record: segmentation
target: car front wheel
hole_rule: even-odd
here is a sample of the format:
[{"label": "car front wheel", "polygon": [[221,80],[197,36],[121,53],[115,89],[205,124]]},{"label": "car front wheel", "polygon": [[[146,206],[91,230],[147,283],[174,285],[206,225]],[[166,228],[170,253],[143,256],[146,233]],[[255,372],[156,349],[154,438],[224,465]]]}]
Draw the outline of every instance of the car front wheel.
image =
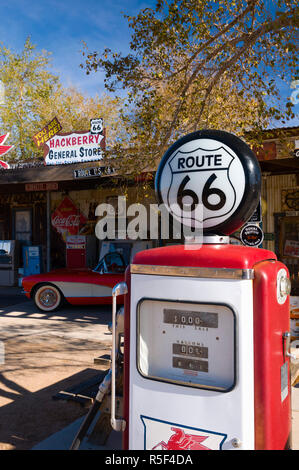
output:
[{"label": "car front wheel", "polygon": [[48,284],[48,285],[43,284],[36,289],[33,296],[35,304],[39,310],[46,312],[51,312],[57,310],[61,306],[63,298],[61,293],[58,288],[53,285]]}]

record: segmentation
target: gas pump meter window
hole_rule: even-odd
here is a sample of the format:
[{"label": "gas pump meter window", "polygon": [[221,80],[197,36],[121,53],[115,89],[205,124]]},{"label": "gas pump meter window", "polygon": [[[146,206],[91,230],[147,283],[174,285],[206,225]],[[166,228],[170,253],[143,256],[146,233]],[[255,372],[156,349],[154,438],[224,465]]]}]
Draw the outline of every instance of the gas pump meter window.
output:
[{"label": "gas pump meter window", "polygon": [[139,372],[145,378],[173,383],[186,386],[211,389],[225,392],[231,390],[235,383],[235,316],[231,308],[225,305],[181,302],[151,299],[142,299],[138,305],[138,322],[137,363]]}]

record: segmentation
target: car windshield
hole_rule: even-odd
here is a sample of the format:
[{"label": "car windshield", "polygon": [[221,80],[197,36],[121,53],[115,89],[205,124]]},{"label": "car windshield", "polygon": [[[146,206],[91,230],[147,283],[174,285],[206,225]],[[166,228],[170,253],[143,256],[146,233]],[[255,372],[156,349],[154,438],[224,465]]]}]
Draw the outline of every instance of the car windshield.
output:
[{"label": "car windshield", "polygon": [[101,273],[99,274],[108,273],[113,273],[115,274],[120,273],[124,273],[126,268],[126,264],[121,254],[116,252],[110,252],[112,253],[107,253],[100,261],[94,270],[95,271]]}]

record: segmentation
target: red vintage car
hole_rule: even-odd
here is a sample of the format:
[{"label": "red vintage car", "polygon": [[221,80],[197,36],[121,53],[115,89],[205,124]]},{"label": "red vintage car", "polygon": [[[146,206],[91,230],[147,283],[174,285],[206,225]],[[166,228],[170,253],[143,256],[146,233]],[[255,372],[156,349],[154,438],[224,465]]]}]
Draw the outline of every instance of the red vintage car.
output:
[{"label": "red vintage car", "polygon": [[[126,264],[121,254],[117,252],[112,252],[105,255],[94,269],[59,269],[46,273],[28,276],[23,279],[22,284],[25,295],[29,298],[33,299],[38,309],[45,312],[51,312],[57,310],[66,300],[69,304],[76,305],[99,305],[112,304],[112,289],[118,283],[124,280]],[[117,299],[118,303],[124,303],[121,297]]]}]

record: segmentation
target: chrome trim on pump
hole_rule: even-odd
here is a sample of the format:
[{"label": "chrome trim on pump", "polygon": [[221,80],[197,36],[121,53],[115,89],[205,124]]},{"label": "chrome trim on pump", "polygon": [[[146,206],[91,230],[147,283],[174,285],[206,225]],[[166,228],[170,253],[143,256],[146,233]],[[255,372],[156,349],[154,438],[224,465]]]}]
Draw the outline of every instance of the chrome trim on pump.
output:
[{"label": "chrome trim on pump", "polygon": [[250,280],[254,279],[254,269],[242,269],[220,268],[189,267],[171,266],[140,265],[130,264],[130,270],[131,274],[139,274],[154,275],[167,276],[190,277],[205,278],[222,279],[245,280]]},{"label": "chrome trim on pump", "polygon": [[127,294],[128,290],[127,284],[125,282],[121,282],[114,286],[112,292],[112,296],[113,300],[112,307],[112,339],[111,362],[111,424],[112,428],[116,431],[124,431],[126,426],[126,422],[123,418],[117,419],[116,416],[116,408],[115,404],[116,396],[116,363],[117,349],[118,345],[116,341],[116,311],[117,307],[116,296],[123,295]]}]

